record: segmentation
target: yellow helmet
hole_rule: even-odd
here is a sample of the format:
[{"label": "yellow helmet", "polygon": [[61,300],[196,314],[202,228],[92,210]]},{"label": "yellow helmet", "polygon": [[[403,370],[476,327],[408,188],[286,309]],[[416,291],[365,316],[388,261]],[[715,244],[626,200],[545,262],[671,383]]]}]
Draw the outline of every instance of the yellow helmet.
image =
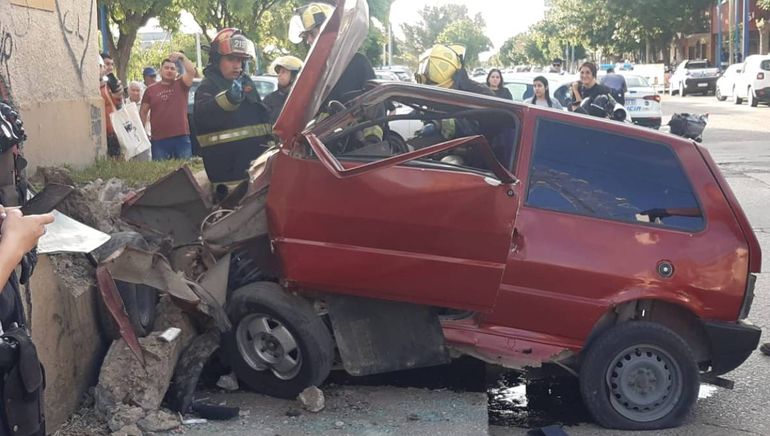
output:
[{"label": "yellow helmet", "polygon": [[272,68],[276,73],[279,73],[278,68],[281,67],[289,71],[294,72],[298,72],[303,66],[303,61],[295,56],[282,56],[277,58],[273,61]]},{"label": "yellow helmet", "polygon": [[289,29],[289,37],[290,41],[296,44],[302,42],[306,33],[322,25],[334,10],[334,6],[324,3],[314,2],[296,9],[295,14],[292,18]]},{"label": "yellow helmet", "polygon": [[453,77],[456,72],[463,67],[465,52],[465,46],[455,44],[451,45],[437,44],[422,54],[419,59],[419,63],[415,77],[416,81],[421,84],[427,84],[434,85],[445,88],[451,88],[453,84]]}]

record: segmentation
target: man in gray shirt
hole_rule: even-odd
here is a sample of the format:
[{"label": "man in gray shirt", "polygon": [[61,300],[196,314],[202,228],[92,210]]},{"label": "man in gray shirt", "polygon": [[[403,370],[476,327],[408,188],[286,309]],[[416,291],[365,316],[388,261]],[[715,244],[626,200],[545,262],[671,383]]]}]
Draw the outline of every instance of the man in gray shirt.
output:
[{"label": "man in gray shirt", "polygon": [[599,80],[601,84],[611,89],[613,98],[623,106],[625,103],[624,95],[627,91],[627,85],[624,76],[615,73],[614,68],[609,68],[606,75]]}]

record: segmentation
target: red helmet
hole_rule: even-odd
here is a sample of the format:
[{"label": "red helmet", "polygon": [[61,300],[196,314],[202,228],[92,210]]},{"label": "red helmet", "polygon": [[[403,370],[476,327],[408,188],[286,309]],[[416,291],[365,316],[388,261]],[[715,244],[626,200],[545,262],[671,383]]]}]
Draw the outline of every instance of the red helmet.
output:
[{"label": "red helmet", "polygon": [[214,39],[212,40],[209,52],[210,55],[215,54],[219,56],[234,55],[246,58],[252,59],[256,58],[256,52],[253,42],[246,38],[238,28],[227,28],[218,32]]}]

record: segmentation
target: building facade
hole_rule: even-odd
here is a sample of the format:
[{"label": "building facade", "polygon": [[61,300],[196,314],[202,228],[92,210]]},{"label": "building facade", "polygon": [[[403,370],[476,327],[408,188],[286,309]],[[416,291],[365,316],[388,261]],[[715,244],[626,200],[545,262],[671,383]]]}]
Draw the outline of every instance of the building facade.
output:
[{"label": "building facade", "polygon": [[0,0],[0,96],[15,106],[21,114],[29,138],[25,146],[25,153],[32,172],[36,166],[68,164],[82,166],[90,164],[105,150],[103,108],[98,90],[99,79],[98,60],[98,33],[96,23],[96,0]]}]

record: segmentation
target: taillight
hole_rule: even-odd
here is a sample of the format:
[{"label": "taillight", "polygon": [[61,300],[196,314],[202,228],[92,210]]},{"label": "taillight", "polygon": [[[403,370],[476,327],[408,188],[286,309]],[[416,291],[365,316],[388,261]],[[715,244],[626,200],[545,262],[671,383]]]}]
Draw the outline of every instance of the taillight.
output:
[{"label": "taillight", "polygon": [[761,72],[757,73],[757,77],[756,75],[757,80],[764,80],[764,73]]},{"label": "taillight", "polygon": [[656,94],[652,95],[648,95],[643,97],[644,100],[648,100],[658,102],[656,103],[660,103],[661,99],[660,95]]}]

